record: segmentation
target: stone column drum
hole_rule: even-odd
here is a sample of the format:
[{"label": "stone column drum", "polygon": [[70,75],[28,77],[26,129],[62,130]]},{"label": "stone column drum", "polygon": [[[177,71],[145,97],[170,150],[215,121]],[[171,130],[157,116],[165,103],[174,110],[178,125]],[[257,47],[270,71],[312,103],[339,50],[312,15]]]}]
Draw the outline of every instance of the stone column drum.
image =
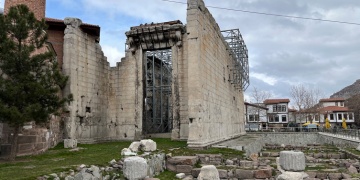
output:
[{"label": "stone column drum", "polygon": [[304,171],[305,169],[305,156],[303,152],[293,151],[281,151],[280,153],[280,157],[279,159],[281,168],[286,171],[299,172]]}]

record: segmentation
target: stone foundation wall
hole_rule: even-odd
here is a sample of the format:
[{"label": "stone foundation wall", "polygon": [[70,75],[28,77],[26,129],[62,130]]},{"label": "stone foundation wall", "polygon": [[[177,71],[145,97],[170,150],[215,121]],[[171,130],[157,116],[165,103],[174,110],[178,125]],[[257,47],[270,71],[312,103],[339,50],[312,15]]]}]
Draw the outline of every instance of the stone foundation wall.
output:
[{"label": "stone foundation wall", "polygon": [[[31,155],[38,154],[44,152],[50,148],[54,147],[63,140],[63,127],[62,123],[61,118],[56,116],[52,116],[51,120],[45,125],[37,125],[33,122],[27,123],[24,127],[19,134],[18,141],[18,151],[17,156]],[[10,148],[1,148],[5,151],[0,153],[0,157],[4,157],[10,154],[13,128],[9,127],[7,124],[3,124],[2,137],[0,142],[0,146],[8,147]]]},{"label": "stone foundation wall", "polygon": [[230,73],[230,68],[234,66],[234,60],[229,49],[228,45],[224,40],[219,27],[209,11],[205,6],[203,0],[188,0],[187,22],[188,74],[188,90],[189,131],[188,144],[191,147],[201,147],[238,136],[245,133],[244,126],[244,105],[243,92],[235,88],[229,81]]}]

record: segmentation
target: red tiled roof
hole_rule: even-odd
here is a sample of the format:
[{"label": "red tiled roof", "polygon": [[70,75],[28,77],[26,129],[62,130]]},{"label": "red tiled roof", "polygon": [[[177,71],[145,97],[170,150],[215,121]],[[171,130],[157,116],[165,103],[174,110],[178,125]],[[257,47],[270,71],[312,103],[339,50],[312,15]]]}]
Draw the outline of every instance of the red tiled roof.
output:
[{"label": "red tiled roof", "polygon": [[62,22],[63,24],[64,21],[59,19],[51,18],[46,17],[45,20],[47,22]]},{"label": "red tiled roof", "polygon": [[264,102],[264,104],[271,104],[284,103],[288,103],[291,101],[288,99],[266,99]]},{"label": "red tiled roof", "polygon": [[334,102],[345,101],[345,99],[343,98],[329,98],[327,99],[320,99],[320,102]]},{"label": "red tiled roof", "polygon": [[[100,36],[100,26],[91,24],[83,23],[79,26],[88,33],[90,33],[96,36]],[[65,29],[65,27],[64,20],[57,19],[53,18],[50,18],[46,17],[45,20],[48,25],[50,26],[54,25],[57,26],[61,25],[60,26]]]},{"label": "red tiled roof", "polygon": [[345,112],[350,111],[348,107],[331,106],[330,106],[326,106],[328,107],[324,107],[319,109],[321,113],[322,112],[327,112],[325,111],[332,112]]},{"label": "red tiled roof", "polygon": [[296,111],[298,110],[294,109],[289,108],[288,111],[291,112],[298,112]]}]

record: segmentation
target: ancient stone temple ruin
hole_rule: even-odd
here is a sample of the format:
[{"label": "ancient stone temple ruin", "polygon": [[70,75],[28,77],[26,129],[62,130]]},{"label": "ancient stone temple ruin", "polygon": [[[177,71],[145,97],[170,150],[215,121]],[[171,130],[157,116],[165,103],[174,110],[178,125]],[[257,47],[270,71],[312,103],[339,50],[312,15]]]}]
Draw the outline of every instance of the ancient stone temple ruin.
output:
[{"label": "ancient stone temple ruin", "polygon": [[244,125],[244,105],[243,92],[249,84],[249,73],[247,49],[238,29],[221,31],[215,20],[202,0],[188,0],[186,25],[178,20],[160,23],[143,24],[138,26],[132,27],[126,32],[127,42],[126,56],[114,67],[110,67],[99,43],[100,26],[83,23],[80,19],[70,18],[63,20],[47,19],[49,26],[49,41],[53,43],[64,74],[69,76],[68,84],[63,91],[64,95],[71,93],[75,100],[68,105],[62,118],[64,122],[63,133],[63,139],[76,139],[81,143],[89,143],[112,140],[132,140],[159,134],[166,134],[173,139],[182,140],[187,140],[189,147],[199,148],[245,134]]}]

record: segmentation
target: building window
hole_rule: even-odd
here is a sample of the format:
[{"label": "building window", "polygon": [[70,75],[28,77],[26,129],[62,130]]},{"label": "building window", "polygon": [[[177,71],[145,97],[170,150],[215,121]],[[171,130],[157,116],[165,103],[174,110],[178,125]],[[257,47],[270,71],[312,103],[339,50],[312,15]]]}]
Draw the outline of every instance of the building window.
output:
[{"label": "building window", "polygon": [[344,114],[344,119],[347,120],[348,118],[348,114]]},{"label": "building window", "polygon": [[286,115],[282,115],[282,122],[287,122],[287,116]]},{"label": "building window", "polygon": [[353,114],[351,113],[349,113],[349,119],[352,120],[353,118]]},{"label": "building window", "polygon": [[277,112],[277,105],[273,105],[273,112]]},{"label": "building window", "polygon": [[282,107],[281,111],[282,109],[282,112],[286,112],[286,106],[284,105],[280,106]]},{"label": "building window", "polygon": [[275,115],[275,122],[279,122],[279,116],[277,115]]},{"label": "building window", "polygon": [[307,121],[312,121],[313,119],[312,115],[308,115],[307,117]]},{"label": "building window", "polygon": [[344,106],[344,102],[340,102],[340,106]]},{"label": "building window", "polygon": [[249,115],[249,122],[252,121],[252,122],[257,121],[259,121],[259,115],[255,114],[251,115]]},{"label": "building window", "polygon": [[313,116],[315,117],[315,121],[319,121],[320,120],[320,116],[318,115]]},{"label": "building window", "polygon": [[338,102],[335,102],[335,106],[338,106]]},{"label": "building window", "polygon": [[269,115],[269,122],[274,122],[274,115]]},{"label": "building window", "polygon": [[338,120],[342,120],[342,114],[338,114]]},{"label": "building window", "polygon": [[330,120],[334,120],[334,114],[330,114]]}]

